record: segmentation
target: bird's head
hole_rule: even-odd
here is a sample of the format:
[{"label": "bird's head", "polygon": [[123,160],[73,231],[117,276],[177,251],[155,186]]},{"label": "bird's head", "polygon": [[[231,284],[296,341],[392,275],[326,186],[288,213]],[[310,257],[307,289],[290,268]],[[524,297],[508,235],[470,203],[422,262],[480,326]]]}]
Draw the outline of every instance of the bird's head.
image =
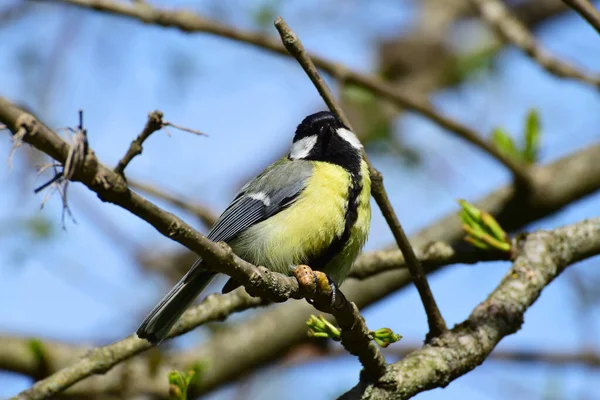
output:
[{"label": "bird's head", "polygon": [[291,150],[288,157],[293,160],[301,159],[306,160],[330,162],[351,170],[356,170],[360,165],[360,161],[362,158],[362,145],[354,133],[347,128],[339,118],[329,111],[321,111],[306,117],[298,126],[296,130]]}]

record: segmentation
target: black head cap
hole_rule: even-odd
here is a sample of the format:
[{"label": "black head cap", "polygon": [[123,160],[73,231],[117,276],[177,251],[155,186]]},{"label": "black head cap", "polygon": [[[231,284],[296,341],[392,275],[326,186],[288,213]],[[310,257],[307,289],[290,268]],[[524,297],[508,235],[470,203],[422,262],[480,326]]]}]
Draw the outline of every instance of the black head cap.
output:
[{"label": "black head cap", "polygon": [[362,147],[356,137],[343,123],[336,115],[328,111],[322,111],[308,116],[298,125],[294,138],[294,142],[289,157],[291,159],[301,159],[328,162],[337,164],[353,172],[359,171],[362,157]]},{"label": "black head cap", "polygon": [[305,117],[301,123],[297,127],[294,138],[294,142],[309,136],[318,135],[332,134],[339,128],[346,128],[340,119],[336,115],[329,111],[321,111]]}]

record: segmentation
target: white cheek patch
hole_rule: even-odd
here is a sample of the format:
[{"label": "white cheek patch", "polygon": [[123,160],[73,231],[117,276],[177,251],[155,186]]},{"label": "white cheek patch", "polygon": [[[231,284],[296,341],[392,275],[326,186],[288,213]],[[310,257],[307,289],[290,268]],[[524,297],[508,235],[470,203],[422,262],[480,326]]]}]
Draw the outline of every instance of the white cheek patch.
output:
[{"label": "white cheek patch", "polygon": [[264,205],[268,207],[271,203],[270,204],[270,199],[268,195],[266,193],[262,192],[257,192],[259,193],[252,193],[247,195],[247,197],[263,202]]},{"label": "white cheek patch", "polygon": [[336,132],[341,138],[350,144],[353,148],[358,149],[362,149],[362,145],[356,136],[353,132],[347,129],[343,128],[339,128]]},{"label": "white cheek patch", "polygon": [[314,147],[317,141],[317,135],[312,135],[299,140],[294,143],[290,152],[290,159],[299,159],[306,158],[310,153]]}]

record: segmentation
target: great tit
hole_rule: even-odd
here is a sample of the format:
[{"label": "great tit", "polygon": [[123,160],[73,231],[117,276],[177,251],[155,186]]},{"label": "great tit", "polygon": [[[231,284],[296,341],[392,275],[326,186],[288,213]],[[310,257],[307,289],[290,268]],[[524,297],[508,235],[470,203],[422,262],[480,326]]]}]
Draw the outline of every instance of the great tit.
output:
[{"label": "great tit", "polygon": [[[269,166],[259,175],[243,186],[206,236],[216,242],[225,241],[239,257],[255,265],[261,265],[279,273],[290,274],[295,266],[303,264],[325,273],[339,286],[347,276],[353,263],[367,239],[371,218],[370,201],[371,181],[367,165],[362,156],[362,145],[355,135],[333,113],[322,111],[308,116],[298,125],[289,154]],[[136,332],[139,337],[153,343],[160,343],[178,319],[214,277],[215,273],[203,268],[202,259],[198,259],[187,273],[147,316]],[[240,285],[230,279],[222,291],[227,292]]]}]

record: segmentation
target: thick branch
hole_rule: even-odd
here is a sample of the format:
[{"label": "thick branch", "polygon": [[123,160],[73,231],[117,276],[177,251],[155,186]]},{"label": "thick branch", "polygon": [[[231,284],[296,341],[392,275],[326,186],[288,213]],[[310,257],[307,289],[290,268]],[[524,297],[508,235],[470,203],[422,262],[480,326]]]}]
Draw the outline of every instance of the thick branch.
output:
[{"label": "thick branch", "polygon": [[[491,144],[482,138],[477,132],[462,124],[436,111],[429,103],[414,95],[398,91],[382,80],[373,76],[357,73],[340,64],[309,53],[310,58],[318,68],[343,82],[363,87],[398,106],[421,115],[427,118],[486,152],[496,159],[511,171],[517,180],[525,183],[529,182],[530,178],[526,167],[500,152]],[[118,2],[110,0],[57,0],[62,2],[85,8],[136,19],[145,23],[176,28],[188,33],[197,32],[202,32],[246,43],[282,55],[288,55],[286,49],[278,40],[260,33],[240,30],[202,17],[192,11],[178,10],[170,11],[152,7],[146,3],[134,3]]]},{"label": "thick branch", "polygon": [[[380,172],[373,167],[364,151],[363,156],[368,165],[372,183],[372,194],[380,208],[395,238],[399,248],[407,261],[408,267],[427,314],[429,326],[429,338],[437,336],[448,329],[436,303],[422,268],[412,248],[387,195],[383,182],[383,178]],[[311,80],[330,110],[339,116],[346,126],[353,130],[350,122],[341,108],[337,103],[332,93],[307,54],[300,40],[283,19],[279,16],[275,21],[275,26],[281,35],[282,41],[287,50],[296,58]]]},{"label": "thick branch", "polygon": [[438,338],[389,367],[388,372],[377,385],[365,385],[361,383],[341,398],[347,399],[407,399],[422,391],[445,386],[450,382],[475,368],[483,362],[502,338],[519,330],[522,325],[525,311],[537,300],[543,289],[567,267],[581,260],[600,253],[600,217],[554,230],[536,232],[521,238],[517,244],[518,255],[513,265],[500,284],[485,301],[478,305],[466,320]]},{"label": "thick branch", "polygon": [[502,38],[520,48],[533,60],[550,73],[563,78],[569,78],[578,80],[600,88],[600,77],[591,75],[578,69],[571,65],[553,56],[537,42],[535,38],[522,23],[513,16],[501,0],[471,0],[474,5],[478,8],[483,18],[489,24],[500,34]]}]

